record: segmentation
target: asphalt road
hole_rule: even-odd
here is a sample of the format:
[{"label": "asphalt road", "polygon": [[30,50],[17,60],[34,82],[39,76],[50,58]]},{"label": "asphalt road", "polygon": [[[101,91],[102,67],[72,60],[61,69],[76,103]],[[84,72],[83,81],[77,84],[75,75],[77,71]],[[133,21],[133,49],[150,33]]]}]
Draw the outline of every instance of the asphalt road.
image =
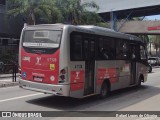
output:
[{"label": "asphalt road", "polygon": [[[142,87],[140,88],[134,88],[136,87],[124,89],[112,92],[110,96],[108,98],[104,99],[100,99],[96,97],[91,97],[83,99],[78,99],[62,97],[56,97],[51,95],[47,95],[42,93],[35,92],[22,89],[17,86],[13,87],[0,88],[0,111],[160,111],[160,68],[153,68],[153,72],[148,74],[148,80],[146,83],[142,83]],[[60,119],[58,118],[53,118],[56,119]],[[98,119],[100,118],[95,118]]]}]

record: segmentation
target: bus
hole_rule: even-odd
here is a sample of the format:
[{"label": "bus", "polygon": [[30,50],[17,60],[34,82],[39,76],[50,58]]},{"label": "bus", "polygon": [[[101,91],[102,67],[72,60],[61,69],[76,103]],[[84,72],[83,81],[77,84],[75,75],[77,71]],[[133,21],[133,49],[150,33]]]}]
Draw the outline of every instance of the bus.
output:
[{"label": "bus", "polygon": [[137,37],[135,36],[114,31],[109,29],[100,27],[87,25],[81,26],[68,25],[60,24],[43,24],[39,25],[28,25],[24,26],[21,34],[19,50],[19,64],[20,74],[19,87],[30,90],[44,93],[51,94],[58,96],[64,96],[78,98],[82,98],[93,95],[98,95],[103,98],[107,96],[109,92],[115,90],[133,86],[141,86],[141,82],[147,81],[147,72],[148,68],[147,61],[147,56],[145,44]]}]

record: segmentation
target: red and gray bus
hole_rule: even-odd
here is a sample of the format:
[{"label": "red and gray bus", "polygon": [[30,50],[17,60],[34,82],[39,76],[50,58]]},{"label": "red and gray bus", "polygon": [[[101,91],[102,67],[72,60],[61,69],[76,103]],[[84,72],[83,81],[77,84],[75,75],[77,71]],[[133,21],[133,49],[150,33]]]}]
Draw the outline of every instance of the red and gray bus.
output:
[{"label": "red and gray bus", "polygon": [[131,35],[118,32],[105,28],[94,26],[80,26],[57,24],[48,24],[44,25],[28,25],[23,28],[20,41],[19,54],[20,77],[19,84],[20,87],[25,89],[61,96],[65,96],[77,98],[81,98],[93,95],[100,95],[102,98],[108,95],[110,91],[133,86],[140,86],[141,82],[145,82],[147,79],[147,58],[146,49],[144,44],[138,37]]}]

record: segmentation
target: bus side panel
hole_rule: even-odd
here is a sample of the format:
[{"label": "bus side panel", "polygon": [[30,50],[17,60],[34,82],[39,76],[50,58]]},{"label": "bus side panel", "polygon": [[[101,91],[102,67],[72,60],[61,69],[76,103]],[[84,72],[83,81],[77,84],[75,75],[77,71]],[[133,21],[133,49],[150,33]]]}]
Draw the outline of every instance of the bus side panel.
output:
[{"label": "bus side panel", "polygon": [[72,31],[75,31],[75,28],[73,27],[65,26],[63,30],[63,34],[61,43],[60,54],[60,70],[65,69],[63,68],[67,68],[67,79],[66,84],[67,84],[69,88],[67,89],[69,89],[68,93],[70,97],[78,98],[82,98],[83,96],[84,91],[84,87],[85,71],[84,72],[85,66],[85,62],[77,61],[71,61],[70,58],[70,35]]},{"label": "bus side panel", "polygon": [[131,69],[130,71],[131,67],[131,64],[127,61],[122,60],[118,60],[117,62],[116,60],[117,75],[118,73],[117,78],[117,82],[115,84],[111,84],[111,91],[127,87],[129,87],[131,78],[131,72],[130,74]]},{"label": "bus side panel", "polygon": [[70,96],[73,97],[78,98],[82,98],[84,94],[84,90],[85,76],[85,62],[77,61],[73,61],[75,62],[70,62]]},{"label": "bus side panel", "polygon": [[108,79],[111,85],[111,87],[118,82],[117,79],[118,81],[117,75],[118,77],[116,66],[115,68],[115,63],[117,63],[113,60],[108,60],[106,61],[96,61],[96,94],[99,94],[101,89],[102,84],[104,81],[104,80]]},{"label": "bus side panel", "polygon": [[69,89],[68,93],[70,97],[78,98],[82,98],[83,96],[84,90],[85,68],[85,62],[77,61],[71,61],[70,58],[70,36],[71,32],[75,31],[75,28],[71,26],[65,26],[63,30],[63,34],[61,43],[60,54],[60,70],[66,68],[67,68],[67,75],[68,79],[66,83],[68,85]]}]

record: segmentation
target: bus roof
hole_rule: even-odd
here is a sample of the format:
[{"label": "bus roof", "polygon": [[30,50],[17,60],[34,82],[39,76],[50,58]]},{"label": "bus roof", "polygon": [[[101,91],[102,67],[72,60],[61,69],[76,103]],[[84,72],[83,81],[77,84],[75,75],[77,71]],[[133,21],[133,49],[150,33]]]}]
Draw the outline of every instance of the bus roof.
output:
[{"label": "bus roof", "polygon": [[107,28],[99,27],[100,26],[89,25],[85,25],[83,26],[84,25],[78,27],[85,28],[89,29],[95,32],[96,33],[106,35],[111,37],[115,37],[127,39],[141,41],[141,39],[136,36],[132,35],[119,32],[117,32],[111,29]]},{"label": "bus roof", "polygon": [[132,35],[119,32],[117,32],[111,29],[107,28],[100,27],[92,25],[68,25],[59,23],[57,24],[45,24],[31,25],[27,25],[23,27],[29,30],[42,28],[47,29],[52,29],[61,30],[65,27],[74,28],[79,31],[84,32],[95,34],[107,36],[112,37],[120,38],[124,39],[135,40],[141,42],[142,42],[141,39],[136,36]]}]

